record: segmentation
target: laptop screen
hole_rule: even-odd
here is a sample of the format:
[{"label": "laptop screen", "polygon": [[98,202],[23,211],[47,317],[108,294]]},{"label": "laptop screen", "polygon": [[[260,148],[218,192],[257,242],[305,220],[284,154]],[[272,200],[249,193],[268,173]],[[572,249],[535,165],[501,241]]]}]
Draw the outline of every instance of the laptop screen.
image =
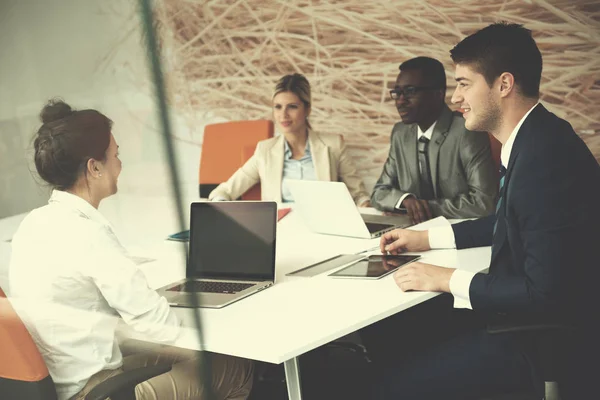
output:
[{"label": "laptop screen", "polygon": [[275,275],[275,255],[277,207],[275,202],[263,202],[235,201],[233,202],[212,202],[192,203],[191,208],[189,260],[187,276],[220,279],[273,280]]}]

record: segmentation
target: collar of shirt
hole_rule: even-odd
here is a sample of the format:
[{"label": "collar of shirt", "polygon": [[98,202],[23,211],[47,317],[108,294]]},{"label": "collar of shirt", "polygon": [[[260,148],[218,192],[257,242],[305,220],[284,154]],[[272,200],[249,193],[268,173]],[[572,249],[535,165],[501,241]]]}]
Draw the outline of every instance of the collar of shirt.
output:
[{"label": "collar of shirt", "polygon": [[65,191],[53,190],[50,198],[48,202],[50,204],[59,204],[77,211],[84,216],[91,220],[99,223],[108,227],[112,230],[112,226],[104,216],[95,208],[85,200],[78,196]]},{"label": "collar of shirt", "polygon": [[501,162],[504,167],[507,168],[510,159],[510,155],[517,135],[520,128],[524,122],[527,117],[536,106],[541,103],[538,101],[532,108],[528,110],[522,118],[517,124],[511,133],[506,143],[502,146],[501,153]]},{"label": "collar of shirt", "polygon": [[[284,142],[284,160],[290,160],[292,157],[292,151],[287,141],[285,139]],[[310,149],[310,143],[308,139],[307,138],[304,155],[302,158],[303,159],[307,157],[311,156]]]},{"label": "collar of shirt", "polygon": [[432,135],[435,127],[437,123],[437,119],[424,133],[418,125],[417,124],[418,135],[417,139],[419,139],[423,136],[424,136],[428,139],[431,140]]}]

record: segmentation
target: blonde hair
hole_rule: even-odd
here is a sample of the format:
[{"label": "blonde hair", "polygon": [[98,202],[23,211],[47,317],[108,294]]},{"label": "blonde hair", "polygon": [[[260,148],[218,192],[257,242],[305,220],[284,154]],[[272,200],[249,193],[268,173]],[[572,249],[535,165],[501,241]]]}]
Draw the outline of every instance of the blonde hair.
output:
[{"label": "blonde hair", "polygon": [[[306,109],[311,108],[311,91],[310,84],[304,75],[295,72],[294,74],[286,75],[279,79],[276,84],[272,99],[278,94],[284,92],[290,92],[295,94],[303,103]],[[309,129],[312,129],[307,117],[306,123]]]}]

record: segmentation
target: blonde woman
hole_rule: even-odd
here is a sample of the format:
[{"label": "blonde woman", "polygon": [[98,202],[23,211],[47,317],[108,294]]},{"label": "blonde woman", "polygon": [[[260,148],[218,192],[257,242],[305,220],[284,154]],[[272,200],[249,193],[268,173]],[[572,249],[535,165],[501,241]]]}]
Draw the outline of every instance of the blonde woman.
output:
[{"label": "blonde woman", "polygon": [[239,197],[254,185],[261,182],[261,199],[282,202],[292,202],[293,199],[286,182],[290,179],[332,181],[341,181],[345,183],[356,204],[362,207],[370,207],[369,196],[360,177],[347,152],[342,135],[323,135],[313,131],[308,119],[311,112],[311,91],[309,82],[303,75],[295,73],[281,78],[276,85],[273,97],[273,119],[282,135],[259,142],[253,156],[225,182],[221,184],[210,193],[209,200],[232,200]]}]

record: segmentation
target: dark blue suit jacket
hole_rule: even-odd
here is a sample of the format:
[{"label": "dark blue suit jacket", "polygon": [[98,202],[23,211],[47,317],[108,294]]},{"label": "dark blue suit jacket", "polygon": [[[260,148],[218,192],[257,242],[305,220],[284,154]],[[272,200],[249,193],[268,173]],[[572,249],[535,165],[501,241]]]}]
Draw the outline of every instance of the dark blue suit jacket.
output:
[{"label": "dark blue suit jacket", "polygon": [[453,225],[457,248],[493,245],[489,274],[476,274],[470,286],[470,298],[474,310],[486,313],[490,328],[532,328],[541,324],[573,324],[581,326],[597,323],[600,315],[598,289],[600,285],[600,166],[584,143],[573,130],[570,124],[549,112],[541,105],[537,105],[522,124],[513,146],[505,180],[504,199],[498,214],[497,235],[492,234],[497,215]]}]

